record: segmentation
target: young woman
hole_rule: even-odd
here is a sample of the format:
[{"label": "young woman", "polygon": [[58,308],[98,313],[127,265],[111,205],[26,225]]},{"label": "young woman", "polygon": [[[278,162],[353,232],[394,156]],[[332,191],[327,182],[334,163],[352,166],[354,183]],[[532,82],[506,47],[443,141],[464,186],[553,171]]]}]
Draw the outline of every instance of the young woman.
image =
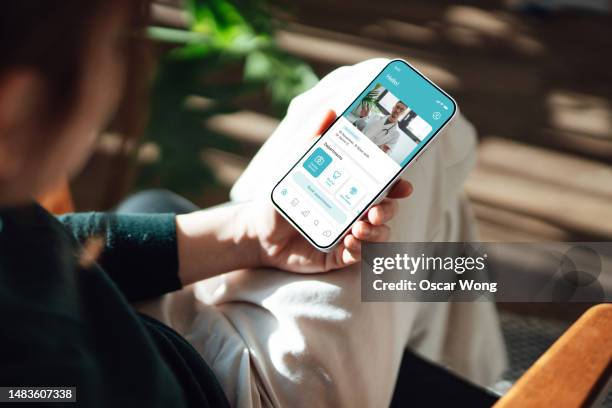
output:
[{"label": "young woman", "polygon": [[135,312],[129,302],[155,297],[201,280],[232,270],[267,266],[293,272],[327,272],[359,261],[361,241],[385,241],[389,235],[388,223],[398,208],[393,198],[408,197],[412,188],[405,180],[398,183],[385,201],[370,210],[365,221],[359,221],[338,249],[328,255],[315,250],[263,200],[176,216],[172,214],[74,214],[56,219],[32,201],[68,174],[73,176],[87,159],[97,135],[115,110],[121,96],[127,69],[127,43],[146,4],[116,0],[21,0],[3,4],[0,19],[0,311],[0,386],[77,386],[77,399],[82,406],[118,407],[187,406],[225,406],[228,402],[214,374],[188,342],[166,325]]}]

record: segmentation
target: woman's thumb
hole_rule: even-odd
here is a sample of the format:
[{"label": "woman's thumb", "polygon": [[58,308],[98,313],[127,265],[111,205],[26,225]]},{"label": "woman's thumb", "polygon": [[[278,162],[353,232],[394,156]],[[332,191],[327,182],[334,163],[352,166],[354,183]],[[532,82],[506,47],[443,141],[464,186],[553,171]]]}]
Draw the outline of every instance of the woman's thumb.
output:
[{"label": "woman's thumb", "polygon": [[336,112],[332,110],[328,110],[325,114],[317,131],[314,137],[318,137],[322,135],[329,127],[336,120],[337,116]]}]

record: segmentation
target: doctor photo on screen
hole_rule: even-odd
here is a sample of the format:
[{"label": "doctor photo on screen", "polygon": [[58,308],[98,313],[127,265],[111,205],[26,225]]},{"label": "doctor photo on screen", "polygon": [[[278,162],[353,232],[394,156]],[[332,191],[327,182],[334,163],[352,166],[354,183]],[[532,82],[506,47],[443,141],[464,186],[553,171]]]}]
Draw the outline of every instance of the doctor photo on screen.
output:
[{"label": "doctor photo on screen", "polygon": [[359,129],[374,143],[387,154],[400,138],[399,119],[407,109],[407,105],[398,100],[393,107],[389,115],[372,115],[368,117],[359,119],[355,122],[355,126]]}]

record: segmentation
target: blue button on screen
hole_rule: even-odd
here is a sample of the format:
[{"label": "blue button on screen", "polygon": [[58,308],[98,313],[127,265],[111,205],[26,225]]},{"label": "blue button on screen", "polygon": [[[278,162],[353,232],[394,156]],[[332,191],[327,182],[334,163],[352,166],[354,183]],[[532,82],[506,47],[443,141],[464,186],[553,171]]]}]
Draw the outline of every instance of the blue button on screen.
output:
[{"label": "blue button on screen", "polygon": [[323,171],[332,161],[332,157],[323,150],[322,148],[318,147],[306,160],[302,166],[314,177],[318,177]]}]

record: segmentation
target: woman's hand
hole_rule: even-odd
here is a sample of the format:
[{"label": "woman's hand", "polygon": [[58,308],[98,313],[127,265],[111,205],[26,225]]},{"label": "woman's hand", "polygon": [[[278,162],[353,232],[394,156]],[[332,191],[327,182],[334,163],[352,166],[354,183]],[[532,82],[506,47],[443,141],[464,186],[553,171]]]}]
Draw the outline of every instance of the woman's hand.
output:
[{"label": "woman's hand", "polygon": [[[398,206],[396,200],[410,196],[413,187],[407,181],[399,180],[383,201],[369,210],[362,220],[356,222],[340,244],[331,253],[322,253],[312,246],[276,211],[268,200],[231,204],[178,216],[176,218],[179,265],[179,277],[184,285],[223,273],[239,269],[268,266],[290,271],[307,273],[328,271],[346,266],[358,261],[361,256],[361,242],[381,242],[388,239],[390,231],[386,224],[395,216]],[[336,118],[335,112],[330,111],[321,125],[318,135],[325,130]]]},{"label": "woman's hand", "polygon": [[398,208],[397,199],[408,197],[412,191],[412,185],[404,180],[399,180],[381,203],[371,208],[363,219],[356,222],[340,244],[331,253],[325,253],[318,250],[309,243],[268,202],[251,203],[242,216],[246,226],[249,236],[258,243],[253,247],[258,248],[258,263],[262,266],[270,266],[289,271],[306,273],[317,272],[323,272],[348,266],[361,259],[361,242],[384,242],[389,238],[390,228],[386,225],[395,215]]},{"label": "woman's hand", "polygon": [[[311,245],[274,209],[270,203],[256,203],[249,210],[250,234],[257,240],[260,251],[259,262],[264,266],[271,266],[286,270],[297,272],[321,272],[344,267],[356,262],[361,259],[361,243],[366,241],[373,242],[382,242],[388,239],[391,229],[386,225],[396,214],[398,207],[396,200],[408,197],[412,192],[412,184],[400,179],[390,191],[387,197],[379,204],[371,208],[361,221],[356,222],[340,244],[331,253],[324,253],[316,249]],[[336,113],[329,110],[316,133],[316,137],[322,134],[336,119]]]}]

